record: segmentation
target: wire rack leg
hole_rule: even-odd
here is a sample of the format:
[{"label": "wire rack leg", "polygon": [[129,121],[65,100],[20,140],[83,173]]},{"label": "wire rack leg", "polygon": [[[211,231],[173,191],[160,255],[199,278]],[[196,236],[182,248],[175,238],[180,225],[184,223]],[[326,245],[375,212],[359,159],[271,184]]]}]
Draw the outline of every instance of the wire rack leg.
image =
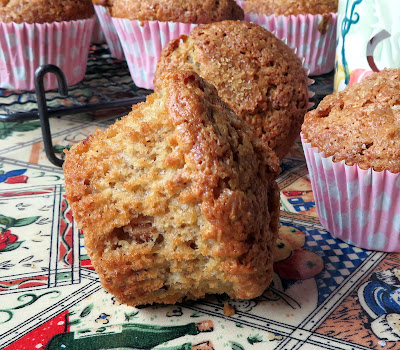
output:
[{"label": "wire rack leg", "polygon": [[40,118],[43,141],[46,154],[50,162],[55,165],[61,167],[64,161],[56,156],[54,151],[51,133],[45,92],[44,85],[44,78],[46,74],[51,73],[56,75],[59,93],[64,97],[68,95],[68,88],[64,74],[60,68],[54,65],[49,64],[47,65],[43,65],[37,68],[35,72],[35,90],[37,98],[38,112]]}]

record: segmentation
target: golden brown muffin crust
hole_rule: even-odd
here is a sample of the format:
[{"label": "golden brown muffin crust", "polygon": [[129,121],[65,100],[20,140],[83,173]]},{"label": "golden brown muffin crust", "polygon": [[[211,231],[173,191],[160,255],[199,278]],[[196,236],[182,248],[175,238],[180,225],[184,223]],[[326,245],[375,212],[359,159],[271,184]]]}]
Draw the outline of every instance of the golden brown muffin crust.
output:
[{"label": "golden brown muffin crust", "polygon": [[246,12],[250,12],[267,15],[283,15],[287,16],[291,15],[308,14],[316,15],[317,14],[323,14],[333,12],[337,12],[338,6],[338,0],[247,0],[244,9]]},{"label": "golden brown muffin crust", "polygon": [[31,23],[38,23],[55,22],[85,19],[92,17],[94,13],[93,5],[91,0],[2,0],[0,3],[0,22]]},{"label": "golden brown muffin crust", "polygon": [[340,92],[327,96],[316,109],[307,113],[302,129],[303,137],[321,151],[324,151],[326,156],[333,156],[333,161],[338,162],[344,160],[347,165],[357,164],[363,169],[372,168],[377,171],[388,170],[394,173],[400,173],[400,69],[386,69],[379,73],[375,73],[362,81]]},{"label": "golden brown muffin crust", "polygon": [[93,4],[97,5],[108,6],[112,6],[112,0],[92,0]]},{"label": "golden brown muffin crust", "polygon": [[192,299],[203,297],[207,293],[227,293],[234,298],[252,298],[262,293],[272,279],[272,248],[277,237],[279,206],[279,192],[275,181],[279,168],[277,158],[229,108],[219,98],[214,87],[192,72],[167,71],[160,79],[159,91],[149,96],[146,102],[135,106],[130,114],[103,132],[99,131],[67,152],[64,168],[67,197],[76,221],[85,234],[85,245],[104,287],[122,302],[132,305],[151,303],[174,303],[185,297]]},{"label": "golden brown muffin crust", "polygon": [[112,16],[117,17],[143,21],[149,20],[166,21],[189,23],[209,23],[227,19],[240,20],[244,19],[244,13],[241,7],[233,0],[140,0],[113,0],[113,4],[110,10]]},{"label": "golden brown muffin crust", "polygon": [[198,26],[192,31],[189,37],[183,36],[170,42],[163,50],[156,70],[154,84],[158,88],[158,75],[166,69],[173,67],[193,70],[216,87],[220,96],[237,114],[251,125],[258,135],[265,142],[275,151],[280,158],[287,154],[300,132],[301,124],[307,109],[308,100],[307,77],[299,59],[290,48],[261,26],[244,22],[227,21]]}]

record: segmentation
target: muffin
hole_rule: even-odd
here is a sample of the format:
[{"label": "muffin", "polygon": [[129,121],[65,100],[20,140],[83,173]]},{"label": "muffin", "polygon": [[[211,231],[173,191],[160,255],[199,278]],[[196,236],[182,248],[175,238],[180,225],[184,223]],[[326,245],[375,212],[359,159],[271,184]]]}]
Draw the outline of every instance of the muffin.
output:
[{"label": "muffin", "polygon": [[240,20],[244,19],[244,13],[234,0],[192,0],[188,1],[178,0],[114,0],[109,8],[125,54],[131,75],[136,85],[145,88],[152,89],[155,69],[162,49],[169,41],[185,34],[189,34],[194,27],[202,23],[208,23],[227,19]]},{"label": "muffin", "polygon": [[308,14],[315,15],[333,12],[337,12],[338,6],[338,0],[268,0],[247,0],[244,7],[246,11],[256,13],[268,15],[282,15],[287,16],[291,15]]},{"label": "muffin", "polygon": [[[37,67],[44,64],[55,64],[62,69],[66,77],[68,85],[72,85],[82,80],[85,73],[87,59],[94,20],[94,13],[93,6],[90,0],[52,0],[48,1],[42,0],[29,1],[19,0],[1,0],[0,5],[0,31],[4,34],[0,35],[0,88],[34,90],[34,73]],[[53,89],[57,87],[57,82],[55,76],[48,74],[45,79],[45,89]]]},{"label": "muffin", "polygon": [[333,235],[363,248],[386,251],[400,251],[400,244],[398,237],[400,230],[400,122],[400,69],[388,69],[378,73],[374,73],[363,81],[325,98],[316,109],[307,114],[302,128],[303,144],[312,182],[313,190],[321,223]]},{"label": "muffin", "polygon": [[189,1],[185,0],[114,0],[111,9],[113,17],[131,19],[129,20],[150,21],[158,21],[165,22],[170,21],[174,22],[203,24],[221,21],[226,19],[241,20],[244,18],[244,13],[240,6],[233,0],[202,0],[204,1],[193,0]]},{"label": "muffin", "polygon": [[115,27],[112,21],[109,9],[112,3],[112,0],[93,0],[94,8],[101,27],[103,32],[112,57],[122,60],[126,59],[125,58],[123,50]]},{"label": "muffin", "polygon": [[278,38],[287,40],[288,45],[297,49],[297,53],[300,58],[304,59],[304,64],[309,70],[309,75],[318,75],[330,72],[334,69],[334,65],[336,44],[336,29],[338,0],[247,0],[243,5],[246,21],[253,22],[263,26],[270,31],[275,33]]},{"label": "muffin", "polygon": [[88,0],[45,0],[35,0],[31,1],[17,0],[0,0],[0,21],[6,23],[12,22],[17,23],[46,23],[68,21],[91,18],[94,13],[92,3]]},{"label": "muffin", "polygon": [[215,88],[193,72],[170,70],[160,77],[160,88],[143,103],[133,106],[132,112],[105,131],[98,131],[67,152],[64,168],[66,194],[75,219],[85,236],[85,246],[104,287],[121,302],[131,305],[154,303],[174,303],[184,298],[193,299],[204,297],[208,293],[227,293],[233,298],[250,299],[261,294],[272,280],[272,250],[277,236],[279,208],[279,193],[275,179],[279,170],[278,161],[274,153],[263,144],[246,125],[218,96]]},{"label": "muffin", "polygon": [[163,50],[156,70],[155,89],[158,89],[158,76],[166,69],[173,67],[193,70],[216,87],[221,98],[243,119],[252,127],[260,138],[282,159],[288,152],[300,132],[301,125],[308,106],[308,79],[299,59],[290,48],[272,34],[262,27],[251,23],[231,21],[224,21],[199,26],[192,31],[189,36],[182,36],[170,42]]}]

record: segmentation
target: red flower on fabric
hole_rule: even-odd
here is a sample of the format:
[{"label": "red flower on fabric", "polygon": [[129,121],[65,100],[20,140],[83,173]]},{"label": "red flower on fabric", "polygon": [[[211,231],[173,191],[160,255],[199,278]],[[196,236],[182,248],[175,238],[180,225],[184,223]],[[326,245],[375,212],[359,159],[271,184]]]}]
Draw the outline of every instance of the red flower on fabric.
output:
[{"label": "red flower on fabric", "polygon": [[0,251],[4,249],[9,245],[17,241],[18,240],[18,236],[14,234],[12,234],[10,230],[6,230],[1,233],[0,234]]},{"label": "red flower on fabric", "polygon": [[27,183],[28,179],[29,179],[28,176],[24,175],[20,175],[16,176],[7,178],[4,182],[8,184],[25,183]]}]

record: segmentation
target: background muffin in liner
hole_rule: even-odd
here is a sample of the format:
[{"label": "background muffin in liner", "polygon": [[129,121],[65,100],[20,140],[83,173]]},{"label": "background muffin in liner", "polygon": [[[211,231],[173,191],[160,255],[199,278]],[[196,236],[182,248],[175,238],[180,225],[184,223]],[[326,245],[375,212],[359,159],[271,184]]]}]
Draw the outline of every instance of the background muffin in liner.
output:
[{"label": "background muffin in liner", "polygon": [[305,59],[304,66],[309,69],[309,75],[318,75],[330,72],[334,69],[336,42],[337,0],[312,1],[296,0],[246,0],[248,1],[237,1],[244,9],[245,13],[245,20],[251,22],[261,25],[276,35],[280,39],[286,39],[289,46],[297,49],[297,55],[301,58]]},{"label": "background muffin in liner", "polygon": [[321,223],[331,234],[354,245],[367,249],[395,252],[400,251],[400,98],[400,70],[393,69],[373,74],[362,82],[325,98],[317,108],[306,115],[302,130],[302,140],[318,212]]},{"label": "background muffin in liner", "polygon": [[290,47],[261,26],[251,23],[227,20],[219,22],[201,25],[194,29],[189,36],[182,36],[172,41],[164,48],[157,66],[156,75],[154,84],[157,89],[159,75],[169,68],[188,69],[193,70],[216,87],[221,98],[243,119],[254,129],[256,133],[268,146],[274,150],[280,159],[285,156],[299,135],[304,116],[308,107],[308,79],[300,60]]},{"label": "background muffin in liner", "polygon": [[244,18],[243,10],[238,6],[234,0],[193,0],[189,1],[179,0],[114,0],[112,6],[109,8],[122,45],[131,75],[136,85],[145,88],[152,89],[155,69],[162,49],[169,41],[189,32],[199,24],[220,21],[226,19],[240,20]]},{"label": "background muffin in liner", "polygon": [[[0,88],[23,90],[34,90],[34,73],[38,66],[45,64],[55,64],[62,69],[66,77],[68,85],[74,85],[84,78],[91,36],[94,23],[94,13],[93,6],[90,0],[78,1],[69,0],[65,1],[60,0],[25,2],[21,0],[11,0],[0,3]],[[49,73],[45,78],[45,89],[53,89],[57,87],[56,78]]]}]

